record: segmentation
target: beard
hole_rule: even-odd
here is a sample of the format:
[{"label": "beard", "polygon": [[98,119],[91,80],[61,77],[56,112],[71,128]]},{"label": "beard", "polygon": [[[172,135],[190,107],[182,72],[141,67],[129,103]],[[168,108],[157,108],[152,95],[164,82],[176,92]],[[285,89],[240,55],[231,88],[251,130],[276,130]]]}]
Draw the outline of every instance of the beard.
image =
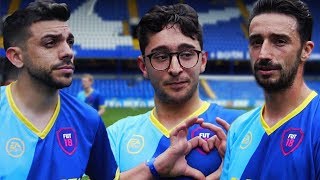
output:
[{"label": "beard", "polygon": [[71,60],[67,62],[62,62],[58,64],[51,66],[49,69],[42,66],[40,66],[31,62],[29,57],[27,56],[26,56],[29,60],[28,59],[28,64],[26,64],[26,68],[28,73],[30,76],[31,77],[36,80],[42,84],[44,84],[48,87],[57,89],[61,89],[65,87],[69,87],[71,85],[72,81],[72,74],[67,74],[60,78],[61,80],[58,79],[54,77],[53,72],[53,70],[65,64],[73,64],[71,61]]},{"label": "beard", "polygon": [[[293,64],[285,69],[284,68],[281,64],[276,64],[269,60],[263,60],[257,61],[254,65],[254,70],[253,70],[256,81],[267,93],[270,93],[282,91],[287,89],[291,87],[292,86],[296,76],[299,66],[301,62],[298,55]],[[280,77],[274,80],[270,79],[270,77],[264,77],[258,74],[257,72],[260,66],[269,67],[278,67],[280,72]]]},{"label": "beard", "polygon": [[72,81],[71,80],[66,82],[62,81],[59,81],[55,79],[54,78],[52,75],[52,71],[49,71],[49,72],[43,69],[36,69],[32,67],[28,67],[27,70],[30,76],[49,87],[57,89],[61,89],[65,87],[69,87],[70,86]]},{"label": "beard", "polygon": [[190,90],[184,91],[186,92],[182,95],[177,96],[175,95],[171,95],[167,93],[164,89],[157,84],[157,82],[153,82],[151,81],[153,87],[155,92],[155,96],[162,102],[166,104],[172,104],[176,105],[183,104],[192,98],[192,97],[195,93],[198,87],[198,85],[197,83],[193,84],[192,85]]}]

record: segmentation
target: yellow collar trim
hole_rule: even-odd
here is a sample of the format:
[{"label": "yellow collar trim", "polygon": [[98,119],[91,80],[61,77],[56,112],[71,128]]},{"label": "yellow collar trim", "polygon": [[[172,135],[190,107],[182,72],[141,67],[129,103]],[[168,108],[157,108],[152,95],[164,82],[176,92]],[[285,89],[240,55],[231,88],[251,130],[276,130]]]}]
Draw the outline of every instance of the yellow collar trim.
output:
[{"label": "yellow collar trim", "polygon": [[33,125],[21,112],[16,105],[14,101],[12,95],[11,88],[12,82],[6,89],[6,94],[8,98],[9,104],[11,108],[14,113],[22,122],[24,124],[39,137],[42,139],[44,139],[51,129],[54,124],[55,120],[56,121],[58,114],[60,110],[60,95],[59,95],[57,104],[53,114],[49,122],[45,128],[42,132]]},{"label": "yellow collar trim", "polygon": [[[169,130],[161,124],[159,120],[155,117],[155,108],[153,108],[150,114],[150,119],[153,125],[164,135],[168,138],[170,137],[170,132],[175,128],[173,128]],[[189,115],[189,116],[179,123],[179,124],[192,117],[195,117],[200,115],[206,111],[209,107],[210,105],[211,104],[205,101],[204,101],[201,106],[196,111]]]},{"label": "yellow collar trim", "polygon": [[299,113],[311,102],[313,98],[317,96],[317,93],[314,91],[312,91],[304,101],[296,108],[283,118],[274,125],[275,126],[270,127],[268,126],[263,117],[262,113],[265,107],[265,104],[263,107],[260,112],[260,120],[262,124],[263,127],[268,135],[269,135],[272,133],[285,123],[291,119]]}]

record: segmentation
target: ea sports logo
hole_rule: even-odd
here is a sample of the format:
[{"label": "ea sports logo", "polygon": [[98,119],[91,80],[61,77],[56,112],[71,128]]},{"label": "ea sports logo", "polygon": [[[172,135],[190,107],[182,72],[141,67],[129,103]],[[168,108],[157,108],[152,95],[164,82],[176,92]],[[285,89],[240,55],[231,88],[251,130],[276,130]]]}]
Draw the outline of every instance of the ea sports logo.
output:
[{"label": "ea sports logo", "polygon": [[25,145],[23,141],[21,139],[17,138],[12,138],[8,140],[6,144],[6,152],[11,156],[15,158],[19,158],[20,157],[24,154],[25,150]]}]

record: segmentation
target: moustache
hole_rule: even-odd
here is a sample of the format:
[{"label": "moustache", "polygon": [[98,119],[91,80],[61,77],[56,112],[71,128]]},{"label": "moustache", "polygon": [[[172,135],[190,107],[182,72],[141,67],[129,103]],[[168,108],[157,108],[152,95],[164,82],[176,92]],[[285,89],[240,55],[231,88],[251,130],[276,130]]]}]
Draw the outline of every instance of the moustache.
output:
[{"label": "moustache", "polygon": [[261,60],[257,61],[254,65],[254,70],[271,70],[282,69],[282,66],[280,64],[272,62],[273,61],[267,60]]},{"label": "moustache", "polygon": [[70,61],[66,61],[68,62],[62,62],[58,64],[53,65],[52,68],[53,69],[58,69],[62,67],[66,66],[73,69],[74,71],[75,67],[74,64]]}]

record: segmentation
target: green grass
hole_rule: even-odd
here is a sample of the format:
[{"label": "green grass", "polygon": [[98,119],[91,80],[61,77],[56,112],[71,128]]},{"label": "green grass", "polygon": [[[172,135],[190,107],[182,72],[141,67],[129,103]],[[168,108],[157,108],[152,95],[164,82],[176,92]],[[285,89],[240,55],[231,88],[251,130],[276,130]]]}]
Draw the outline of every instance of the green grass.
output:
[{"label": "green grass", "polygon": [[103,120],[106,126],[106,127],[112,124],[120,119],[124,118],[128,116],[132,116],[144,113],[151,109],[152,108],[106,108],[106,110],[102,117]]},{"label": "green grass", "polygon": [[[107,128],[109,126],[120,119],[124,118],[128,116],[132,116],[144,113],[152,109],[153,108],[106,108],[106,110],[102,117],[103,120]],[[246,108],[243,110],[250,110],[253,108],[249,107],[251,108]],[[242,107],[241,109],[243,109]]]}]

